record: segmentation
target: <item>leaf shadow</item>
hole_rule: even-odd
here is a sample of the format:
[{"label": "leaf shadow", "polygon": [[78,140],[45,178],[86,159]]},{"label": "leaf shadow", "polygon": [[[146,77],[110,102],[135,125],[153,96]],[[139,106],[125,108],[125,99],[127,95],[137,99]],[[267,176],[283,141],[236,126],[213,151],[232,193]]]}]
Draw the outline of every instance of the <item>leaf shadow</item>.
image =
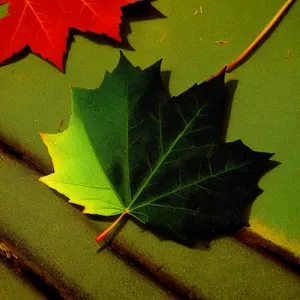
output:
[{"label": "leaf shadow", "polygon": [[230,80],[225,83],[225,94],[223,110],[223,121],[221,127],[221,135],[224,142],[226,140],[227,130],[228,130],[231,113],[233,100],[238,84],[238,80]]},{"label": "leaf shadow", "polygon": [[121,43],[114,39],[109,37],[105,34],[97,34],[89,31],[85,32],[80,31],[75,29],[71,29],[69,35],[67,39],[67,50],[64,55],[63,60],[64,71],[66,68],[66,63],[68,56],[75,35],[79,35],[99,45],[111,46],[118,49],[130,51],[134,51],[134,48],[130,44],[128,40],[128,35],[132,34],[130,23],[140,21],[152,20],[154,19],[165,18],[165,16],[155,8],[150,3],[156,0],[152,0],[148,1],[142,1],[138,2],[122,7],[121,8],[123,16],[122,18],[122,22],[119,26],[120,30],[120,34],[122,39]]},{"label": "leaf shadow", "polygon": [[131,33],[132,33],[130,25],[130,23],[142,21],[165,18],[167,17],[163,14],[161,12],[151,5],[151,2],[157,1],[155,0],[151,0],[147,1],[140,1],[130,5],[125,6],[121,8],[123,14],[121,26],[120,24],[120,30],[122,37],[126,37]]},{"label": "leaf shadow", "polygon": [[171,71],[167,70],[163,71],[161,71],[161,78],[164,88],[165,93],[167,98],[170,99],[171,99],[171,95],[169,87],[170,87],[170,81],[171,75]]},{"label": "leaf shadow", "polygon": [[[0,64],[0,67],[2,67],[6,66],[10,64],[16,63],[21,60],[26,58],[30,53],[32,53],[29,46],[25,46],[23,49],[16,53],[15,53],[9,58],[4,61]],[[49,63],[56,68],[57,68],[54,64],[50,63],[47,59],[46,61],[48,63]],[[39,57],[41,56],[37,55],[35,55]]]}]

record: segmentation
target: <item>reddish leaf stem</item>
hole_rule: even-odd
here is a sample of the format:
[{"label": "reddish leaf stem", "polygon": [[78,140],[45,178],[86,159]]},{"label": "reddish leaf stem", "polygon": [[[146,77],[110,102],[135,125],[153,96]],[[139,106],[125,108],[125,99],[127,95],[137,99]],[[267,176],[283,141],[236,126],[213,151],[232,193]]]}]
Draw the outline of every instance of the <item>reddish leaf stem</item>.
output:
[{"label": "reddish leaf stem", "polygon": [[226,73],[229,73],[241,63],[253,50],[262,40],[270,31],[275,25],[287,10],[292,3],[296,1],[294,0],[287,0],[285,3],[272,19],[269,23],[261,32],[251,44],[244,50],[242,54],[235,59],[232,63],[228,64],[225,65],[222,69],[212,76],[204,81],[208,81],[213,78],[217,76],[226,68]]},{"label": "reddish leaf stem", "polygon": [[269,23],[262,31],[257,37],[244,51],[244,52],[231,63],[227,65],[226,72],[231,72],[243,59],[249,55],[249,54],[259,43],[274,26],[279,20],[289,7],[295,0],[289,0],[285,2],[285,3]]},{"label": "reddish leaf stem", "polygon": [[128,208],[125,208],[123,212],[109,227],[103,232],[95,238],[96,242],[98,242],[98,243],[104,238],[105,238],[106,235],[118,224],[123,217],[124,215],[128,213]]}]

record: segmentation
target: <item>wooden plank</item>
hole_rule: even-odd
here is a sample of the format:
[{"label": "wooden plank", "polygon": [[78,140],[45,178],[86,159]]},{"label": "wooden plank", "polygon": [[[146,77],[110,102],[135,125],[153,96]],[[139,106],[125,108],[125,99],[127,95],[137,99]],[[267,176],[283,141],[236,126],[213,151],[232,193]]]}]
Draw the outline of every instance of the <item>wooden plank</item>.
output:
[{"label": "wooden plank", "polygon": [[[38,174],[24,165],[4,154],[2,158],[0,169],[0,236],[8,239],[20,249],[24,256],[30,260],[30,265],[35,264],[31,268],[54,284],[55,288],[66,298],[77,299],[173,299],[174,297],[143,273],[106,247],[100,248],[93,238],[97,231],[80,212],[38,182]],[[21,255],[13,251],[17,257]]]},{"label": "wooden plank", "polygon": [[[143,295],[143,299],[166,299],[167,295],[147,279],[112,254],[108,247],[100,248],[93,238],[100,231],[111,221],[93,220],[82,214],[62,197],[53,192],[36,180],[41,175],[27,165],[3,153],[0,171],[1,187],[0,218],[0,227],[5,235],[14,239],[24,249],[25,253],[30,253],[36,263],[42,266],[44,270],[70,293],[85,293],[85,296],[97,297],[111,293],[139,296]],[[169,241],[162,241],[152,233],[132,221],[128,221],[111,241],[111,247],[124,258],[129,258],[134,263],[150,271],[155,279],[180,295],[194,299],[231,299],[232,295],[239,299],[294,299],[300,292],[299,276],[273,261],[248,248],[234,238],[224,238],[213,241],[210,248],[200,245],[192,249]],[[100,287],[105,287],[104,291]]]},{"label": "wooden plank", "polygon": [[9,267],[9,265],[4,263],[4,262],[0,257],[0,283],[1,299],[6,300],[14,300],[18,299],[27,300],[39,300],[46,299],[41,293],[36,290],[21,278],[13,269]]}]

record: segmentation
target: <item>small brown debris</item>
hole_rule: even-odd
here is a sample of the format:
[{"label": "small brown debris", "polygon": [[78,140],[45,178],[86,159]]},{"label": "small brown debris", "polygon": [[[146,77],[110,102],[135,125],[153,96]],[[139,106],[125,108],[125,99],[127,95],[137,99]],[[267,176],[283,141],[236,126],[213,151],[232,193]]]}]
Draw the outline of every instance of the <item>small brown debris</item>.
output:
[{"label": "small brown debris", "polygon": [[288,50],[286,57],[287,62],[288,61],[290,57],[290,50]]},{"label": "small brown debris", "polygon": [[166,33],[164,33],[164,34],[160,40],[161,43],[165,38],[166,36]]},{"label": "small brown debris", "polygon": [[16,257],[4,243],[0,243],[0,256],[5,257],[7,259],[9,259],[13,257],[13,256]]},{"label": "small brown debris", "polygon": [[194,16],[198,14],[200,11],[201,15],[203,12],[202,6],[200,6],[199,10],[197,10],[194,12]]},{"label": "small brown debris", "polygon": [[[3,162],[4,164],[5,160],[4,152],[1,148],[0,150],[0,156],[1,164]],[[1,247],[0,248],[1,251]],[[1,246],[1,243],[0,245]]]},{"label": "small brown debris", "polygon": [[220,40],[217,41],[215,42],[221,45],[229,44],[227,43],[229,42],[224,40],[222,41],[218,41]]},{"label": "small brown debris", "polygon": [[62,129],[63,123],[65,121],[61,120],[58,125],[58,132],[61,132],[61,127]]}]

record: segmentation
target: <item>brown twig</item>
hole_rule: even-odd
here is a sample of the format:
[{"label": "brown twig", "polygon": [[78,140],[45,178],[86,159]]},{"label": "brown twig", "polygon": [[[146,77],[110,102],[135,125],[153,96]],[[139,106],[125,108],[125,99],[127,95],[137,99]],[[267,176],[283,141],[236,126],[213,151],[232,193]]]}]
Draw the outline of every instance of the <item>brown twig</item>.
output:
[{"label": "brown twig", "polygon": [[221,71],[219,71],[214,75],[210,77],[205,81],[207,81],[215,77],[219,74],[220,74],[223,69],[226,68],[226,72],[229,73],[239,65],[254,49],[262,40],[272,29],[275,25],[280,19],[290,6],[292,4],[296,1],[294,0],[287,0],[285,3],[269,23],[262,31],[252,43],[245,49],[241,55],[236,58],[233,62],[224,66]]}]

